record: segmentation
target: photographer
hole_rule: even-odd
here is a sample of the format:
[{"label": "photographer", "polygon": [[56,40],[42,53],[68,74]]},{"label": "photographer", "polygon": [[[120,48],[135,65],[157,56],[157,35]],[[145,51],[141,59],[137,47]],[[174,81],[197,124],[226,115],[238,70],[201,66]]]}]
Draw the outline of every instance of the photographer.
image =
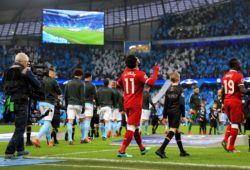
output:
[{"label": "photographer", "polygon": [[50,68],[47,75],[43,77],[42,85],[42,89],[44,94],[44,99],[43,101],[39,101],[39,108],[42,115],[49,111],[48,115],[43,118],[43,126],[41,127],[39,132],[36,137],[32,141],[33,145],[37,146],[35,147],[40,147],[39,138],[40,140],[41,136],[45,134],[47,138],[49,147],[53,147],[54,145],[53,141],[51,140],[50,127],[52,119],[53,119],[55,103],[58,97],[58,95],[61,95],[61,90],[56,80],[55,79],[56,72],[55,72],[54,68]]},{"label": "photographer", "polygon": [[9,143],[5,152],[5,159],[15,159],[15,151],[17,151],[17,156],[22,156],[27,155],[30,153],[24,150],[24,138],[23,134],[24,134],[28,116],[28,98],[30,90],[30,86],[38,90],[41,86],[40,82],[36,78],[28,66],[29,62],[29,57],[24,53],[18,53],[15,57],[15,63],[3,73],[3,80],[4,92],[6,96],[10,96],[12,101],[14,102],[15,127],[14,133]]}]

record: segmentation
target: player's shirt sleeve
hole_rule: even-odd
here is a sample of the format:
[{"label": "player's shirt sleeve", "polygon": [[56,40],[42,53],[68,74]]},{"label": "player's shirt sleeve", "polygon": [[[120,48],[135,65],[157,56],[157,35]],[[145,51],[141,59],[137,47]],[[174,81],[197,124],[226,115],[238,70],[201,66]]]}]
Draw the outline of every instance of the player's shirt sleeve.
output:
[{"label": "player's shirt sleeve", "polygon": [[236,83],[238,86],[243,85],[244,85],[244,78],[242,74],[238,74],[237,78]]},{"label": "player's shirt sleeve", "polygon": [[151,78],[147,78],[149,77],[143,72],[142,71],[139,75],[139,80],[145,84],[147,84],[147,83],[150,79]]}]

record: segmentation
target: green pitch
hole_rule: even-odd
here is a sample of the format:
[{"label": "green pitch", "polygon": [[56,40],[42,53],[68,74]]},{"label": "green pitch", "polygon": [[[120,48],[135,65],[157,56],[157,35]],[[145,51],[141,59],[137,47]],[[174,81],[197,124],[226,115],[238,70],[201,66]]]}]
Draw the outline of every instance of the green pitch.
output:
[{"label": "green pitch", "polygon": [[[147,155],[141,156],[138,147],[134,146],[130,146],[127,151],[128,153],[133,155],[133,158],[118,158],[116,156],[119,146],[108,145],[114,139],[109,139],[104,142],[99,138],[94,139],[93,143],[85,144],[79,144],[80,137],[79,126],[77,126],[75,145],[68,145],[68,143],[64,141],[59,141],[59,144],[52,148],[48,148],[45,141],[41,141],[41,148],[38,149],[33,147],[27,147],[25,148],[31,152],[30,157],[42,159],[63,159],[65,162],[37,165],[6,167],[0,169],[7,170],[53,170],[58,169],[62,170],[75,169],[79,170],[82,169],[97,169],[95,170],[104,169],[129,170],[134,170],[138,169],[145,170],[172,169],[182,170],[191,169],[200,170],[213,169],[246,169],[250,168],[250,153],[248,153],[248,146],[239,146],[236,148],[242,151],[239,153],[226,153],[221,147],[215,148],[184,148],[192,155],[189,157],[179,157],[179,152],[178,147],[169,147],[166,151],[168,158],[166,159],[161,159],[153,153],[158,147],[152,147],[150,152]],[[0,133],[12,132],[14,126],[0,126]],[[1,155],[3,155],[8,142],[0,142],[0,147]],[[198,129],[195,125],[192,132],[197,135]],[[163,133],[163,127],[158,127],[158,133]],[[39,126],[34,126],[33,131],[39,131]],[[181,127],[183,132],[186,133],[186,127]],[[59,131],[63,132],[66,130],[63,126]],[[121,139],[121,137],[115,139]]]},{"label": "green pitch", "polygon": [[63,38],[69,41],[70,43],[75,44],[81,44],[98,45],[103,45],[104,43],[104,32],[102,32],[94,31],[90,30],[74,31],[63,28],[52,28],[44,27],[43,30],[45,32],[53,35],[59,37]]}]

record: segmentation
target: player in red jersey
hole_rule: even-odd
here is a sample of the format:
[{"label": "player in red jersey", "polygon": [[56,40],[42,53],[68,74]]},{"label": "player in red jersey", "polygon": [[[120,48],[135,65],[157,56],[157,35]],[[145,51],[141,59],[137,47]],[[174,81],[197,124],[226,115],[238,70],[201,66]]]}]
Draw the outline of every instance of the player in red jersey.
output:
[{"label": "player in red jersey", "polygon": [[124,109],[127,115],[127,130],[125,134],[123,143],[118,153],[118,157],[131,157],[133,156],[126,153],[126,149],[130,143],[134,135],[134,137],[141,151],[141,155],[143,155],[147,152],[151,149],[143,146],[141,137],[139,129],[141,114],[142,108],[143,94],[144,84],[147,84],[151,86],[154,85],[157,79],[159,68],[156,64],[154,68],[153,74],[151,78],[148,78],[146,74],[142,71],[139,70],[139,66],[140,62],[138,58],[134,55],[128,55],[125,62],[127,67],[117,82],[117,85],[119,85],[123,87],[124,91]]},{"label": "player in red jersey", "polygon": [[[249,94],[250,90],[246,89],[244,85],[243,75],[237,71],[241,71],[242,67],[240,61],[234,58],[229,61],[230,70],[223,76],[222,81],[222,99],[224,102],[224,109],[227,115],[230,122],[228,126],[223,140],[222,143],[223,148],[228,152],[236,152],[235,148],[234,147],[235,141],[237,137],[238,131],[238,124],[243,122],[244,121],[244,117],[243,106],[241,98],[242,94]],[[231,135],[230,141],[228,147],[228,139]]]}]

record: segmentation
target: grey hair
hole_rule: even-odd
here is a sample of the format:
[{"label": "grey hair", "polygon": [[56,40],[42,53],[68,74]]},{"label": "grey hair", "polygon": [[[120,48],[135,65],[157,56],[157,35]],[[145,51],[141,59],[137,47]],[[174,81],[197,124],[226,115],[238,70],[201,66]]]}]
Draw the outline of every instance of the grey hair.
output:
[{"label": "grey hair", "polygon": [[29,58],[25,53],[22,52],[18,53],[15,57],[15,62],[19,62],[18,63],[22,61],[28,61],[29,59]]}]

